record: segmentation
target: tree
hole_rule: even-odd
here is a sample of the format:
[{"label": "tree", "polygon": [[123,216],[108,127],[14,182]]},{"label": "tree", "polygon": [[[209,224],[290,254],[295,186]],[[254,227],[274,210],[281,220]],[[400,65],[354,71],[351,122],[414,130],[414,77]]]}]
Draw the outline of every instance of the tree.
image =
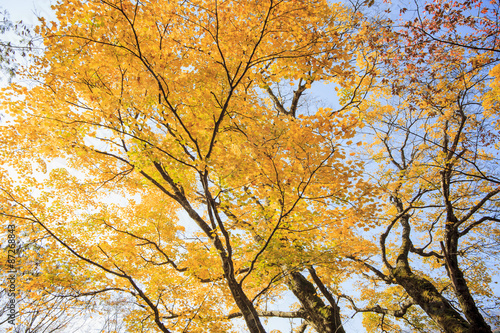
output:
[{"label": "tree", "polygon": [[[28,301],[20,305],[22,328],[45,322],[30,320],[32,314],[50,315],[46,303],[65,314],[76,315],[81,308],[98,315],[117,307],[128,331],[197,332],[229,332],[238,330],[234,318],[243,318],[249,332],[265,332],[264,317],[294,318],[294,331],[342,332],[346,308],[365,313],[365,327],[372,330],[399,331],[408,325],[416,331],[489,332],[499,317],[492,311],[499,302],[490,285],[498,249],[498,58],[496,12],[475,2],[428,4],[415,20],[396,24],[367,17],[342,5],[319,0],[217,1],[89,1],[67,0],[56,5],[58,22],[44,22],[38,29],[46,48],[22,74],[31,85],[12,84],[2,95],[9,114],[0,134],[3,171],[0,175],[1,213],[4,224],[16,226],[19,293]],[[335,83],[341,105],[340,109],[320,107],[308,99],[309,88],[318,83]],[[283,312],[273,308],[287,294],[298,302]],[[358,299],[342,285],[353,280],[363,291]],[[355,132],[361,129],[372,138],[364,147]],[[362,147],[371,161],[366,170],[360,153]]]},{"label": "tree", "polygon": [[[361,178],[360,165],[347,157],[344,147],[353,137],[357,118],[320,107],[307,113],[299,108],[305,92],[313,82],[333,81],[344,87],[354,84],[350,62],[356,47],[355,29],[359,16],[343,6],[322,1],[248,1],[137,2],[123,1],[67,1],[56,5],[58,22],[44,22],[37,32],[44,37],[45,51],[24,74],[35,83],[30,89],[14,84],[6,95],[11,120],[1,134],[6,165],[18,180],[10,180],[5,170],[2,180],[2,215],[8,224],[17,220],[19,233],[32,246],[30,258],[39,258],[36,270],[27,259],[20,264],[22,288],[32,300],[53,296],[68,299],[68,307],[91,303],[98,311],[98,305],[117,297],[130,306],[124,317],[131,331],[231,331],[230,319],[242,316],[250,332],[265,332],[260,317],[273,316],[301,318],[319,332],[342,332],[339,307],[315,272],[313,265],[336,265],[328,271],[343,270],[339,259],[346,252],[367,253],[372,247],[353,232],[360,218],[375,210],[367,185]],[[265,311],[267,304],[283,294],[287,287],[296,296],[301,308],[292,312]],[[285,86],[290,87],[291,101],[287,102],[282,93]],[[303,274],[308,267],[313,283]],[[65,167],[54,168],[58,159]],[[318,296],[315,286],[320,289],[324,298]],[[34,171],[45,175],[33,177]]]},{"label": "tree", "polygon": [[[494,295],[489,282],[497,273],[488,262],[498,255],[499,189],[498,158],[498,105],[496,99],[498,52],[498,22],[492,21],[490,15],[497,16],[498,6],[495,2],[493,8],[483,7],[481,3],[472,2],[458,3],[443,2],[424,6],[431,18],[418,11],[416,19],[400,25],[404,29],[384,28],[380,31],[384,45],[374,44],[372,56],[381,60],[378,94],[360,109],[375,139],[372,145],[372,158],[380,168],[375,178],[385,193],[386,208],[380,216],[387,226],[379,234],[379,261],[357,257],[351,259],[362,263],[374,273],[373,278],[399,286],[399,290],[388,289],[369,301],[374,305],[370,310],[382,314],[382,321],[387,313],[374,308],[380,302],[378,297],[401,295],[403,310],[411,303],[417,304],[443,332],[491,332],[489,324],[498,325],[498,314],[490,311],[498,307],[498,297]],[[414,328],[422,328],[421,323],[413,321]],[[470,11],[478,12],[480,17],[472,16]]]}]

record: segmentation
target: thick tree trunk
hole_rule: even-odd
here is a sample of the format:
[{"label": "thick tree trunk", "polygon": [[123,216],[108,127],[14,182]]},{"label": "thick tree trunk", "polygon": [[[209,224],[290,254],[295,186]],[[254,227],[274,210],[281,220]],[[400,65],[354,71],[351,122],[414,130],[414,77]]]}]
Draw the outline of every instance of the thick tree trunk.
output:
[{"label": "thick tree trunk", "polygon": [[472,333],[470,325],[449,303],[439,292],[433,284],[424,278],[416,275],[411,271],[409,267],[398,263],[394,269],[393,274],[398,284],[402,286],[405,290],[413,299],[436,323],[444,331],[448,333]]},{"label": "thick tree trunk", "polygon": [[[412,245],[410,237],[411,228],[409,223],[410,215],[404,214],[399,221],[403,229],[401,236],[402,241],[398,257],[397,258],[395,267],[389,267],[397,283],[402,286],[405,290],[413,299],[436,323],[442,330],[448,333],[472,333],[470,330],[470,324],[463,318],[461,314],[454,309],[448,301],[429,280],[415,274],[411,271],[408,256],[410,249]],[[403,205],[400,199],[394,198],[399,213],[404,212]]]},{"label": "thick tree trunk", "polygon": [[288,272],[287,284],[290,289],[298,299],[302,306],[302,309],[305,311],[307,320],[310,324],[317,332],[326,333],[345,333],[342,325],[338,306],[336,304],[326,305],[316,292],[314,285],[304,277],[300,272]]}]

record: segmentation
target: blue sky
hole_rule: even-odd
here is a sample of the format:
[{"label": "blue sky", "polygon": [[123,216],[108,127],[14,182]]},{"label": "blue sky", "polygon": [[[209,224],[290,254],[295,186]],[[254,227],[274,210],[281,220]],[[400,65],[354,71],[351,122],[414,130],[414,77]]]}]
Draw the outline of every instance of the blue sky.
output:
[{"label": "blue sky", "polygon": [[55,1],[47,0],[0,0],[0,7],[9,12],[11,20],[16,21],[22,20],[24,22],[28,24],[35,24],[37,21],[36,16],[42,16],[46,17],[51,15],[50,5]]}]

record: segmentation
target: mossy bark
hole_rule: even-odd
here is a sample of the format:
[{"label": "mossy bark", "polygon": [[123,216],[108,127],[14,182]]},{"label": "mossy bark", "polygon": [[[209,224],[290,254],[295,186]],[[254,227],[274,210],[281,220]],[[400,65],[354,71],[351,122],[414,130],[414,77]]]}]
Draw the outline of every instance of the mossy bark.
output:
[{"label": "mossy bark", "polygon": [[336,304],[326,305],[323,301],[321,297],[317,294],[315,286],[300,273],[298,272],[289,272],[287,282],[289,288],[298,299],[302,306],[302,309],[305,311],[307,320],[310,324],[317,332],[326,333],[345,333],[342,325],[338,306]]},{"label": "mossy bark", "polygon": [[451,305],[441,294],[431,282],[426,279],[416,275],[405,265],[398,265],[393,269],[393,274],[398,284],[402,286],[413,299],[436,323],[444,331],[448,333],[471,333],[470,329],[470,325]]}]

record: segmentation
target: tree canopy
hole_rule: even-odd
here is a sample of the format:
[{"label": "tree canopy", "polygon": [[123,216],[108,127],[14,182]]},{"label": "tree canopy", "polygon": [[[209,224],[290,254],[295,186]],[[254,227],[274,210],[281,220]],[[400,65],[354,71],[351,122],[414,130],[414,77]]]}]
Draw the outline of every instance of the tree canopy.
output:
[{"label": "tree canopy", "polygon": [[[99,318],[103,332],[239,332],[268,332],[267,317],[290,318],[293,332],[346,332],[346,316],[361,312],[366,331],[489,332],[499,324],[497,280],[499,247],[499,55],[498,3],[442,1],[402,10],[398,20],[375,14],[373,3],[349,5],[322,0],[271,0],[261,1],[65,0],[54,6],[57,22],[41,20],[35,32],[43,38],[44,48],[3,93],[0,193],[3,244],[16,233],[15,269],[17,324],[10,330],[63,332],[91,316]],[[318,84],[326,84],[335,103],[312,98]],[[2,277],[8,276],[9,246],[2,247]]]}]

